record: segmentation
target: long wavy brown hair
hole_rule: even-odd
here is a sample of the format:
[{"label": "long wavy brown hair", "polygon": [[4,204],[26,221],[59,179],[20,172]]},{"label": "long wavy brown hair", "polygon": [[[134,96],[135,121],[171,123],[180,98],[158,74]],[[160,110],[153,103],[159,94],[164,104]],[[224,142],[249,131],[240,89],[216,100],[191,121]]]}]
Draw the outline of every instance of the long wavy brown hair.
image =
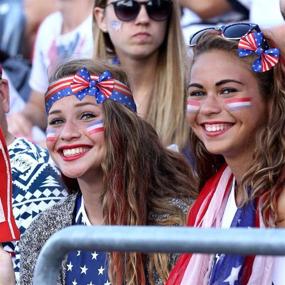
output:
[{"label": "long wavy brown hair", "polygon": [[[103,104],[106,151],[106,156],[102,163],[104,188],[102,196],[104,222],[108,225],[183,225],[185,221],[185,211],[191,200],[196,197],[196,187],[194,178],[188,164],[180,154],[166,149],[161,144],[158,136],[152,126],[126,107],[111,100],[106,100]],[[145,255],[141,253],[125,253],[111,252],[109,260],[109,274],[113,284],[120,285],[146,284],[146,278],[150,284],[154,284],[153,271],[154,267],[161,280],[166,281],[170,270],[169,265],[170,260],[168,254],[159,254]],[[70,75],[74,74],[84,65],[91,74],[100,74],[106,70],[110,70],[114,78],[126,84],[126,75],[116,67],[88,60],[74,60],[59,67],[51,79],[52,82]],[[76,189],[77,185],[71,188]]]},{"label": "long wavy brown hair", "polygon": [[[172,12],[168,21],[168,25],[164,41],[160,47],[155,78],[153,79],[152,96],[150,96],[149,108],[145,118],[156,130],[164,145],[175,143],[181,147],[185,146],[188,136],[188,128],[185,122],[186,82],[187,67],[186,62],[187,55],[186,48],[180,24],[180,10],[176,0],[172,2]],[[94,54],[94,59],[110,59],[116,56],[115,48],[108,34],[101,31],[96,23],[95,17],[93,17]],[[95,0],[94,7],[98,7],[105,9],[108,0]]]},{"label": "long wavy brown hair", "polygon": [[[227,40],[213,31],[208,31],[199,40],[197,45],[193,49],[193,64],[199,55],[214,50],[221,50],[232,54],[248,64],[248,68],[253,74],[257,81],[263,100],[269,107],[269,115],[266,124],[255,134],[254,138],[256,145],[251,165],[242,178],[242,184],[244,191],[244,204],[250,199],[261,198],[262,212],[263,219],[267,225],[273,225],[277,219],[277,212],[276,203],[282,187],[285,177],[283,173],[285,161],[285,142],[284,138],[285,124],[285,83],[280,61],[273,69],[266,72],[257,73],[251,70],[251,66],[256,57],[255,55],[249,56],[245,58],[239,58],[237,53],[238,41]],[[199,178],[199,185],[202,186],[207,179],[216,173],[217,169],[225,162],[222,156],[210,154],[191,129],[190,134],[190,139],[194,155],[196,156],[196,161],[197,175]],[[247,190],[249,186],[252,190],[249,195]]]}]

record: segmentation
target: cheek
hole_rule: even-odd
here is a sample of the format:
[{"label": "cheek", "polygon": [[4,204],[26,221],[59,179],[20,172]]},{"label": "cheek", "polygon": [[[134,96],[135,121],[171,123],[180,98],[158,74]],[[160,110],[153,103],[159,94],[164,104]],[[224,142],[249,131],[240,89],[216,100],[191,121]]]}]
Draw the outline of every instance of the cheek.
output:
[{"label": "cheek", "polygon": [[186,115],[187,121],[190,127],[194,122],[196,117],[196,116],[201,106],[201,103],[199,101],[191,99],[189,99],[187,100],[187,104]]},{"label": "cheek", "polygon": [[86,127],[86,131],[87,133],[90,137],[100,135],[104,135],[104,124],[103,120],[97,120],[93,122]]},{"label": "cheek", "polygon": [[232,112],[233,111],[237,111],[249,108],[253,107],[252,106],[252,99],[251,97],[247,97],[245,98],[237,98],[225,99],[224,102],[228,110]]},{"label": "cheek", "polygon": [[53,151],[52,150],[56,143],[58,139],[59,135],[59,130],[52,128],[47,128],[46,133],[46,144],[49,150],[49,151]]}]

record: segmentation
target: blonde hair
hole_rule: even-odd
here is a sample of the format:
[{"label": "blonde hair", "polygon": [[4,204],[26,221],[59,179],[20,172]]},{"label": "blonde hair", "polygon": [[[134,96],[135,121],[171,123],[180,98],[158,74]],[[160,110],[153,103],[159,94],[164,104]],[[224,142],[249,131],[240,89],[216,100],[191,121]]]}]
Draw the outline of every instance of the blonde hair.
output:
[{"label": "blonde hair", "polygon": [[[152,96],[150,96],[149,108],[145,118],[155,129],[164,145],[175,143],[181,147],[185,146],[188,135],[188,128],[185,121],[186,83],[186,76],[187,72],[186,67],[187,57],[185,45],[180,25],[180,13],[177,1],[172,1],[172,12],[168,24],[165,40],[159,48],[159,53],[156,76],[153,81]],[[98,26],[94,17],[93,18],[94,54],[94,58],[109,59],[115,56],[115,50],[108,34],[101,31]],[[95,7],[106,8],[106,0],[95,0]]]}]

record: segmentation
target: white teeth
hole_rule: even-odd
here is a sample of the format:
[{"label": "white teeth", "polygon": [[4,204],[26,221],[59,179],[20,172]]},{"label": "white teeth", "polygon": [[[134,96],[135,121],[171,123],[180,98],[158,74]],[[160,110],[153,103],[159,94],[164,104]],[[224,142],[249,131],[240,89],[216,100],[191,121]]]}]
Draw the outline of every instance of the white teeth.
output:
[{"label": "white teeth", "polygon": [[205,124],[205,127],[206,131],[211,132],[223,131],[229,128],[229,125],[227,124]]},{"label": "white teeth", "polygon": [[64,149],[63,151],[63,155],[66,156],[72,156],[78,154],[83,153],[87,151],[88,150],[81,147],[78,148],[68,149]]}]

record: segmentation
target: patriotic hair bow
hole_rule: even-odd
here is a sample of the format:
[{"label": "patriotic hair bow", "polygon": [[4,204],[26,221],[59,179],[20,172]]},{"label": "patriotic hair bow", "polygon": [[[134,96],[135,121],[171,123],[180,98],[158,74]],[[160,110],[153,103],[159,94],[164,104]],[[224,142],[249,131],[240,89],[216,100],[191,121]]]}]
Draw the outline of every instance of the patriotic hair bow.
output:
[{"label": "patriotic hair bow", "polygon": [[263,45],[264,41],[266,42],[264,39],[263,33],[259,32],[251,32],[240,39],[238,46],[238,53],[240,57],[245,57],[255,53],[259,57],[252,63],[252,70],[256,72],[264,72],[269,70],[276,65],[279,60],[280,52],[279,48],[266,48],[267,45]]},{"label": "patriotic hair bow", "polygon": [[89,71],[84,67],[83,67],[73,76],[66,77],[59,80],[50,85],[46,94],[45,98],[46,108],[47,113],[53,104],[64,97],[73,95],[81,101],[83,99],[88,95],[90,96],[94,96],[98,104],[102,104],[105,100],[109,99],[115,101],[124,105],[131,109],[132,111],[136,112],[136,106],[131,93],[130,89],[123,83],[117,80],[112,78],[111,72],[107,70],[98,76],[96,75],[90,75]]}]

